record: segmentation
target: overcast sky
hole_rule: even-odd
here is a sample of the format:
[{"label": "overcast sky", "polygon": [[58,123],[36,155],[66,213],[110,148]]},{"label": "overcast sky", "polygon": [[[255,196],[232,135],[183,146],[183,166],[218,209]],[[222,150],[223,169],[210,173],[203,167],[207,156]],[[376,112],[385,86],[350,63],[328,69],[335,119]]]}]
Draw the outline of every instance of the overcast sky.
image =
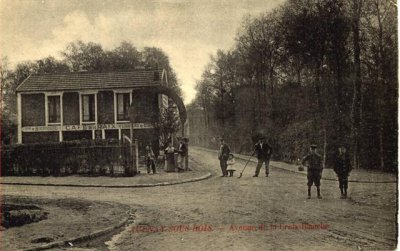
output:
[{"label": "overcast sky", "polygon": [[218,49],[230,49],[234,44],[235,35],[245,15],[254,15],[271,10],[282,4],[286,0],[197,0],[159,0],[155,1],[137,0],[0,0],[0,51],[2,56],[7,56],[12,66],[24,60],[35,60],[49,56],[60,57],[59,52],[64,49],[67,43],[77,40],[100,43],[104,49],[111,49],[115,47],[122,41],[129,41],[141,50],[145,46],[154,46],[163,49],[169,57],[172,66],[176,72],[183,89],[185,103],[189,103],[194,98],[195,92],[194,87],[210,57]]}]

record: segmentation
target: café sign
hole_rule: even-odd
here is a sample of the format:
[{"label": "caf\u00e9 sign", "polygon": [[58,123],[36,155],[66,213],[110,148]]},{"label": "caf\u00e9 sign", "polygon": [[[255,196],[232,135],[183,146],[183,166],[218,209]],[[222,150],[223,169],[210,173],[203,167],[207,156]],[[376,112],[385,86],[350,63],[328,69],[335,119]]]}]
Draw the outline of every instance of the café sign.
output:
[{"label": "caf\u00e9 sign", "polygon": [[[61,126],[61,125],[38,126],[32,126],[22,127],[22,132],[40,132],[61,131],[59,130],[66,131],[78,131],[91,130],[114,129],[128,129],[132,128],[130,123],[126,123],[124,124],[98,124],[76,125],[65,125]],[[133,123],[133,129],[151,129],[153,128],[152,124],[148,123]]]}]

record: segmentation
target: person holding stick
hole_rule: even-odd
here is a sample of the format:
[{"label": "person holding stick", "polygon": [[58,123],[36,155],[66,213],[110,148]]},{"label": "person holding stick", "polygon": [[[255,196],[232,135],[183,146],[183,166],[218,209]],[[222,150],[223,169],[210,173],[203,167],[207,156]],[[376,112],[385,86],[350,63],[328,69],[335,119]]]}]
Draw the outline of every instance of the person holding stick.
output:
[{"label": "person holding stick", "polygon": [[265,164],[266,171],[265,173],[267,178],[269,175],[269,164],[272,153],[272,149],[270,145],[265,141],[265,137],[261,136],[259,140],[255,145],[254,148],[255,152],[257,155],[258,163],[256,167],[255,174],[253,177],[258,177],[261,168],[263,164],[264,162]]}]

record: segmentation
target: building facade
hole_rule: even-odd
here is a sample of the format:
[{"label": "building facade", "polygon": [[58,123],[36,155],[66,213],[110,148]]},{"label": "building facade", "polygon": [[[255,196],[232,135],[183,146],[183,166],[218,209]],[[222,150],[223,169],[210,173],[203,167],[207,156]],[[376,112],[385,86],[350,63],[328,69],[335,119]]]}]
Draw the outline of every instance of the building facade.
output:
[{"label": "building facade", "polygon": [[18,133],[18,144],[45,142],[58,142],[85,139],[122,139],[124,135],[130,136],[130,128],[133,127],[134,137],[144,144],[157,144],[158,134],[153,128],[153,124],[159,113],[160,109],[168,105],[168,97],[154,90],[161,86],[169,87],[165,70],[137,70],[130,72],[93,73],[78,73],[30,75],[17,89]]}]

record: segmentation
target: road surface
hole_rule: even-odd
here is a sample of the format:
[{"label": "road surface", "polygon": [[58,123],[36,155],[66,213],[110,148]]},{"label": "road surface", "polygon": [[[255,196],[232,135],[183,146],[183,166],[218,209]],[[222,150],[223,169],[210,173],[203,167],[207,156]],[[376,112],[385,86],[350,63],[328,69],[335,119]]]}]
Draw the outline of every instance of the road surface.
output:
[{"label": "road surface", "polygon": [[107,244],[109,250],[287,250],[353,250],[376,249],[385,250],[395,248],[397,232],[396,221],[396,203],[397,197],[396,184],[376,184],[350,183],[349,193],[350,199],[341,200],[337,183],[332,181],[322,181],[322,199],[317,199],[314,186],[312,199],[306,199],[306,176],[277,169],[271,168],[270,177],[252,178],[255,167],[255,163],[250,163],[241,179],[237,178],[245,162],[237,159],[235,178],[220,178],[219,164],[215,153],[192,148],[190,161],[213,173],[213,178],[203,181],[172,186],[132,189],[16,186],[3,186],[3,193],[13,195],[41,196],[54,198],[63,197],[77,198],[100,201],[112,201],[130,205],[135,211],[135,221],[123,231],[115,236]]}]

